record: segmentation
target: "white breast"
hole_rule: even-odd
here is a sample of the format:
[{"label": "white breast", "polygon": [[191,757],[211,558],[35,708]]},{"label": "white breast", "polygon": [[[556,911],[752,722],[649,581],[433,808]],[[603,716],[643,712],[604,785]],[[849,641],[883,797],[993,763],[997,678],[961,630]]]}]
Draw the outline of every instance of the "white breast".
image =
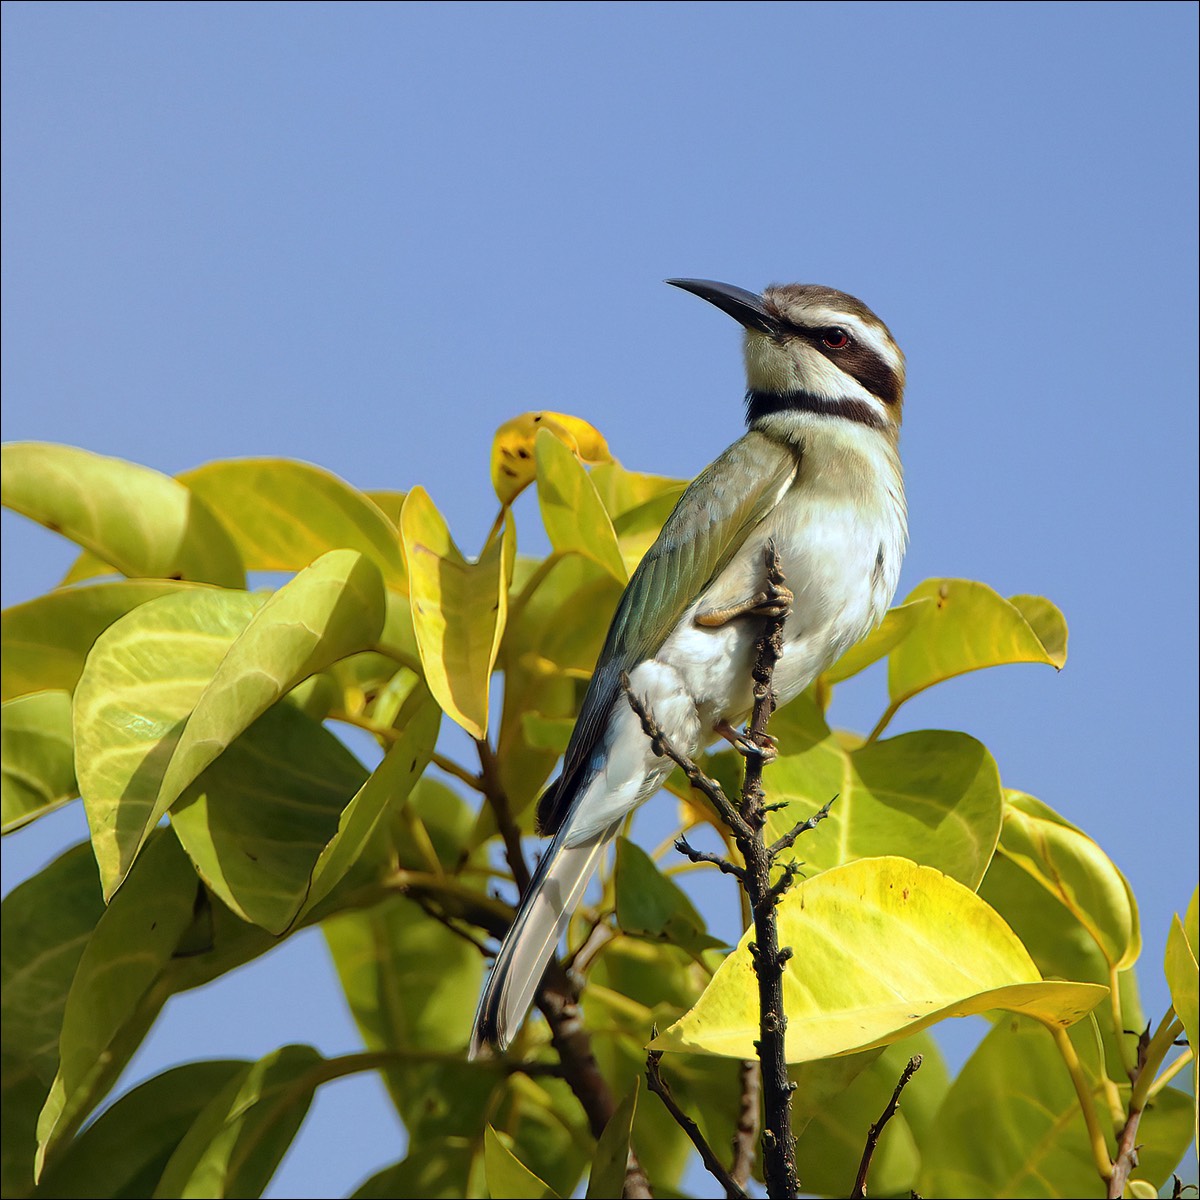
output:
[{"label": "white breast", "polygon": [[736,605],[754,595],[764,584],[763,553],[768,539],[774,539],[795,604],[784,629],[784,653],[773,678],[780,704],[795,696],[881,619],[897,587],[906,540],[906,515],[899,463],[893,446],[876,431],[847,421],[816,418],[803,434],[804,452],[795,482],[726,569],[688,611],[655,658],[676,668],[695,697],[702,722],[709,728],[721,720],[739,723],[750,711],[752,655],[762,622],[754,617],[736,619],[715,629],[695,625],[696,611]]}]

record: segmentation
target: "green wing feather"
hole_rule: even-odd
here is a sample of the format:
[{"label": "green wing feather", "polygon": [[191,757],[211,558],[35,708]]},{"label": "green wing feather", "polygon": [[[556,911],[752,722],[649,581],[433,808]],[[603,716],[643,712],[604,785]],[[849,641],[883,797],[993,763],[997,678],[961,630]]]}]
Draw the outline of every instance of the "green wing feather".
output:
[{"label": "green wing feather", "polygon": [[538,824],[543,833],[554,833],[561,824],[580,785],[591,774],[590,761],[620,690],[621,675],[658,651],[691,603],[726,567],[751,530],[769,513],[799,466],[795,449],[752,430],[716,459],[686,490],[636,570],[620,600],[566,752],[562,774],[543,794],[538,807]]}]

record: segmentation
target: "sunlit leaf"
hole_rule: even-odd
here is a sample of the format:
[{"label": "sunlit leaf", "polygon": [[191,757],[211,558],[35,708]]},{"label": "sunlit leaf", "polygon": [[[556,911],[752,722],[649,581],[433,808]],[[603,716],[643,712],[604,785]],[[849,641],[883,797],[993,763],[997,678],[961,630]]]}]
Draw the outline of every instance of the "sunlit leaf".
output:
[{"label": "sunlit leaf", "polygon": [[395,525],[373,500],[332,473],[304,462],[280,458],[218,460],[182,474],[177,478],[204,501],[229,532],[248,571],[299,571],[332,549],[357,550],[378,567],[387,585],[405,591],[406,577]]},{"label": "sunlit leaf", "polygon": [[237,1060],[210,1060],[178,1066],[157,1075],[124,1094],[66,1148],[62,1156],[45,1173],[38,1190],[38,1196],[100,1196],[133,1200],[153,1194],[166,1164],[202,1109],[234,1076],[244,1072],[251,1064]]},{"label": "sunlit leaf", "polygon": [[1141,942],[1136,900],[1124,876],[1093,840],[1034,797],[1019,792],[1007,791],[1000,850],[1034,878],[1064,905],[1097,942],[1111,967],[1122,969],[1135,962],[1140,952]]},{"label": "sunlit leaf", "polygon": [[486,735],[490,680],[507,619],[508,589],[515,551],[515,536],[511,521],[506,521],[501,536],[491,539],[477,563],[468,562],[454,543],[445,522],[423,488],[418,487],[408,494],[401,516],[401,535],[409,577],[413,625],[427,684],[444,711],[472,736],[481,739]]},{"label": "sunlit leaf", "polygon": [[166,994],[152,987],[191,922],[198,886],[196,877],[172,832],[163,830],[149,842],[125,888],[113,899],[90,935],[67,996],[59,1043],[60,1065],[38,1122],[37,1172],[76,1129],[113,1082],[165,1002]]},{"label": "sunlit leaf", "polygon": [[617,1107],[597,1142],[586,1194],[587,1200],[603,1200],[623,1195],[630,1145],[630,1139],[638,1097],[639,1079],[635,1076],[633,1087]]},{"label": "sunlit leaf", "polygon": [[407,492],[403,491],[374,489],[366,489],[363,493],[385,516],[394,528],[398,530],[400,514]]},{"label": "sunlit leaf", "polygon": [[1007,601],[983,583],[957,579],[928,579],[910,593],[905,605],[928,599],[913,630],[894,647],[889,658],[889,694],[894,707],[934,684],[970,671],[1010,663],[1044,663],[1061,669],[1066,660],[1067,626],[1059,610],[1042,597],[1019,596]]},{"label": "sunlit leaf", "polygon": [[124,876],[147,827],[146,821],[156,802],[163,773],[187,720],[231,645],[266,601],[266,596],[217,589],[164,596],[137,607],[99,636],[75,692],[74,725],[78,777],[106,895],[111,895]]},{"label": "sunlit leaf", "polygon": [[628,578],[612,524],[586,471],[573,452],[549,430],[541,430],[535,442],[535,453],[540,511],[551,544],[558,553],[577,553],[593,560],[611,574],[619,583],[624,584]]},{"label": "sunlit leaf", "polygon": [[487,1125],[484,1135],[484,1150],[488,1189],[494,1200],[508,1197],[532,1200],[558,1200],[558,1194],[522,1164],[492,1127]]},{"label": "sunlit leaf", "polygon": [[[937,870],[894,857],[859,860],[792,886],[777,908],[780,942],[794,951],[784,968],[784,1002],[788,1017],[787,1061],[798,1062],[886,1045],[943,1019],[1001,1009],[1033,1015],[1045,1023],[1066,1026],[1080,1019],[1105,997],[1106,988],[1089,984],[1043,982],[1031,958],[1001,919],[970,890]],[[751,929],[721,966],[695,1008],[652,1043],[652,1047],[751,1058],[758,1033],[758,994],[750,950]]]},{"label": "sunlit leaf", "polygon": [[206,504],[183,484],[146,467],[67,446],[29,442],[3,446],[3,504],[68,537],[122,573],[132,577],[193,580],[237,588],[244,586],[244,571],[235,545]]},{"label": "sunlit leaf", "polygon": [[902,604],[889,610],[881,622],[867,636],[844,653],[821,677],[826,684],[835,684],[851,677],[890,653],[919,624],[933,600],[925,599]]},{"label": "sunlit leaf", "polygon": [[220,1197],[254,1198],[260,1196],[292,1141],[309,1108],[315,1087],[321,1082],[321,1056],[310,1046],[286,1045],[240,1071],[205,1105],[171,1156],[153,1194],[155,1198]]},{"label": "sunlit leaf", "polygon": [[[829,729],[811,697],[803,694],[772,718],[771,732],[779,741],[779,757],[765,777],[770,801],[786,805],[768,816],[768,837],[777,838],[835,798],[829,818],[797,843],[796,852],[809,873],[860,858],[894,854],[934,867],[972,888],[977,886],[990,862],[1000,831],[1003,801],[998,769],[986,747],[966,734],[946,731],[918,731],[847,750],[845,741]],[[731,751],[716,760],[740,780],[740,760]]]},{"label": "sunlit leaf", "polygon": [[1183,1026],[1186,1037],[1194,1055],[1191,1073],[1194,1088],[1200,1073],[1200,1004],[1198,979],[1196,918],[1197,914],[1197,892],[1193,892],[1185,923],[1174,915],[1168,934],[1164,964],[1164,970],[1171,994],[1173,1007]]},{"label": "sunlit leaf", "polygon": [[671,508],[686,488],[688,481],[662,476],[630,471],[614,460],[596,465],[590,473],[592,481],[614,524],[620,524],[622,518],[629,514],[634,525],[639,527],[644,524],[643,519],[632,515],[644,505],[668,499]]},{"label": "sunlit leaf", "polygon": [[604,437],[591,425],[578,417],[547,411],[537,411],[523,414],[503,424],[495,433],[491,455],[491,474],[493,486],[502,504],[508,506],[534,480],[536,471],[534,447],[538,433],[546,429],[584,463],[599,463],[612,461]]},{"label": "sunlit leaf", "polygon": [[75,779],[70,696],[66,691],[45,691],[19,697],[2,704],[2,730],[0,734],[0,810],[3,833],[7,834],[76,797],[78,789]]},{"label": "sunlit leaf", "polygon": [[73,690],[83,668],[85,658],[99,635],[119,618],[148,600],[183,590],[203,590],[203,586],[163,580],[133,580],[86,587],[57,589],[4,611],[0,619],[3,647],[0,695],[6,701],[18,695],[49,689]]}]

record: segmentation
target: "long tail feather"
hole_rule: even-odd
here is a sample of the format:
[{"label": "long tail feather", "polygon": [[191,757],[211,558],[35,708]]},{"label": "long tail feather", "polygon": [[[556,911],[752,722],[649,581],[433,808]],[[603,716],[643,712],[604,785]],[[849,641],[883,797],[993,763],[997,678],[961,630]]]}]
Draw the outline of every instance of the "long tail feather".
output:
[{"label": "long tail feather", "polygon": [[477,1009],[469,1054],[473,1059],[487,1043],[505,1049],[529,1008],[546,964],[555,950],[572,912],[578,905],[605,848],[618,830],[618,821],[583,843],[568,845],[568,827],[560,829],[540,863],[499,952]]}]

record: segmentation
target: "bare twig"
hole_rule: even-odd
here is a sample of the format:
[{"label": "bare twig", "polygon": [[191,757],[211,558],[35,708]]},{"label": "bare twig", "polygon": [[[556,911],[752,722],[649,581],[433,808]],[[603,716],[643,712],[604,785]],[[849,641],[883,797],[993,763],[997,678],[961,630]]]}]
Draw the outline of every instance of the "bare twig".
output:
[{"label": "bare twig", "polygon": [[674,1099],[668,1085],[662,1077],[659,1068],[663,1052],[649,1051],[646,1062],[646,1076],[649,1090],[658,1096],[672,1117],[692,1142],[708,1170],[721,1185],[728,1200],[745,1200],[747,1194],[726,1169],[708,1144],[697,1124],[682,1110]]},{"label": "bare twig", "polygon": [[853,1200],[865,1200],[867,1179],[872,1159],[884,1128],[898,1110],[901,1093],[923,1062],[921,1054],[910,1058],[901,1075],[889,1102],[878,1120],[870,1127],[853,1190],[850,1194]]},{"label": "bare twig", "polygon": [[732,1141],[733,1159],[730,1173],[736,1183],[743,1187],[747,1185],[751,1176],[760,1126],[761,1072],[759,1064],[752,1060],[742,1061],[739,1068],[740,1088],[738,1119]]},{"label": "bare twig", "polygon": [[707,863],[715,866],[723,873],[730,874],[740,881],[744,879],[744,872],[742,868],[717,854],[698,850],[691,846],[685,837],[681,836],[674,841],[674,846],[677,851],[692,862],[698,864]]},{"label": "bare twig", "polygon": [[[768,852],[774,859],[786,849],[790,849],[800,835],[811,830],[822,820],[829,816],[832,805],[837,798],[836,794],[819,811],[809,818],[796,824],[793,828],[774,842],[769,848]],[[763,805],[764,812],[769,811],[782,806],[772,805]]]}]

